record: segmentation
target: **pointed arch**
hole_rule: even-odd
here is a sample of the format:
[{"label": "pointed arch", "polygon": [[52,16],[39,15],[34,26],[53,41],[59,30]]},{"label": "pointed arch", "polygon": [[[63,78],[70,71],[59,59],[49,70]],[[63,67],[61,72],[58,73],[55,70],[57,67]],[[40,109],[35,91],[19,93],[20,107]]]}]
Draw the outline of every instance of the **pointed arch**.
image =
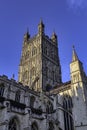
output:
[{"label": "pointed arch", "polygon": [[37,48],[34,46],[32,50],[32,56],[36,55],[37,53]]},{"label": "pointed arch", "polygon": [[[65,127],[65,130],[74,130],[74,123],[73,123],[73,120],[72,117],[70,116],[70,114],[72,115],[72,108],[73,108],[73,103],[72,103],[72,99],[71,96],[68,95],[64,95],[64,97],[63,97],[63,107],[66,111],[64,111],[64,127]],[[68,111],[67,113],[66,111]],[[68,113],[68,112],[70,112]],[[69,113],[71,113],[69,114]]]},{"label": "pointed arch", "polygon": [[5,87],[3,83],[1,83],[0,86],[0,96],[3,96],[4,95],[4,91]]},{"label": "pointed arch", "polygon": [[39,130],[38,127],[38,125],[36,121],[34,122],[33,122],[31,126],[31,130]]},{"label": "pointed arch", "polygon": [[47,130],[54,130],[54,125],[52,121],[50,121],[49,124],[49,129]]},{"label": "pointed arch", "polygon": [[36,68],[33,66],[31,70],[31,74],[33,78],[34,77],[36,76]]},{"label": "pointed arch", "polygon": [[11,117],[9,121],[8,128],[8,130],[22,130],[20,128],[20,124],[19,120],[17,116],[13,116],[15,117]]},{"label": "pointed arch", "polygon": [[16,102],[20,102],[20,90],[17,90],[15,96],[15,100]]},{"label": "pointed arch", "polygon": [[30,107],[32,107],[33,109],[35,101],[35,97],[33,96],[31,96],[30,99]]},{"label": "pointed arch", "polygon": [[46,108],[46,112],[49,114],[53,112],[53,104],[49,101],[48,100]]}]

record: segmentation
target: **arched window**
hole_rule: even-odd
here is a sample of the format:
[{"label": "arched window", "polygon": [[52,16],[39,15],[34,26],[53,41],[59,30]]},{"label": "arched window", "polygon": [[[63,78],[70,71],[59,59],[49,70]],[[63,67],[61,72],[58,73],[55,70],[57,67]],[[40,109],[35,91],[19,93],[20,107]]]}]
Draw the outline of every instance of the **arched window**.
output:
[{"label": "arched window", "polygon": [[29,58],[29,56],[30,52],[28,50],[25,54],[25,60]]},{"label": "arched window", "polygon": [[20,91],[18,90],[15,95],[15,100],[16,102],[20,102]]},{"label": "arched window", "polygon": [[[72,115],[72,107],[73,107],[73,104],[72,104],[72,98],[69,96],[66,95],[63,100],[63,107],[66,111],[64,111],[64,127],[65,127],[65,130],[74,130],[74,124],[73,124],[73,120],[71,115]],[[67,112],[66,112],[67,111]]]},{"label": "arched window", "polygon": [[34,108],[32,107],[34,107],[35,98],[36,97],[32,96],[30,98],[30,107]]},{"label": "arched window", "polygon": [[34,122],[33,124],[32,122],[31,129],[32,130],[38,130],[38,126],[36,122]]},{"label": "arched window", "polygon": [[53,104],[49,101],[47,104],[46,111],[49,115],[50,114],[53,112]]},{"label": "arched window", "polygon": [[48,52],[47,47],[46,45],[44,48],[44,54],[48,55],[47,54],[47,50]]},{"label": "arched window", "polygon": [[28,75],[28,71],[25,71],[23,74],[23,81],[25,81],[27,79]]},{"label": "arched window", "polygon": [[8,127],[8,130],[18,130],[17,127],[17,123],[16,119],[12,118],[14,119],[10,120]]},{"label": "arched window", "polygon": [[46,74],[46,78],[48,78],[48,67],[46,66],[45,70]]},{"label": "arched window", "polygon": [[32,56],[36,55],[37,53],[37,48],[35,46],[32,50]]},{"label": "arched window", "polygon": [[4,84],[0,84],[0,96],[3,96],[4,92]]},{"label": "arched window", "polygon": [[32,76],[35,76],[36,75],[36,71],[34,67],[33,67],[31,71]]},{"label": "arched window", "polygon": [[50,122],[49,123],[49,129],[47,130],[54,130],[54,126],[52,121]]}]

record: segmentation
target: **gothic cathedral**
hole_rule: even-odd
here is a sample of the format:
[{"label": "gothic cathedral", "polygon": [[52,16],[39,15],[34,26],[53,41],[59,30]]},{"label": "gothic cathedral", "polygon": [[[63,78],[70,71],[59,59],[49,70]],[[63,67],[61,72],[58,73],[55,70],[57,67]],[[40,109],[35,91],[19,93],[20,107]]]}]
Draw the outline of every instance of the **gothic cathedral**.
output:
[{"label": "gothic cathedral", "polygon": [[25,34],[23,39],[23,43],[21,57],[19,67],[18,77],[18,81],[15,80],[14,77],[10,79],[5,75],[0,76],[0,130],[87,130],[87,77],[83,67],[83,65],[78,56],[76,52],[75,47],[73,47],[72,59],[70,65],[70,81],[63,83],[62,80],[61,68],[59,55],[58,48],[58,40],[57,36],[55,32],[54,31],[51,37],[50,37],[45,34],[45,26],[42,19],[38,25],[38,32],[35,36],[31,37],[28,31]]},{"label": "gothic cathedral", "polygon": [[51,38],[45,35],[44,26],[43,22],[41,20],[38,26],[38,34],[33,37],[30,37],[30,35],[28,31],[24,36],[23,46],[22,50],[22,54],[20,62],[19,71],[19,82],[23,83],[23,85],[25,85],[30,86],[28,87],[37,91],[48,90],[61,83],[61,67],[59,58],[58,49],[58,45],[57,36],[54,31]]}]

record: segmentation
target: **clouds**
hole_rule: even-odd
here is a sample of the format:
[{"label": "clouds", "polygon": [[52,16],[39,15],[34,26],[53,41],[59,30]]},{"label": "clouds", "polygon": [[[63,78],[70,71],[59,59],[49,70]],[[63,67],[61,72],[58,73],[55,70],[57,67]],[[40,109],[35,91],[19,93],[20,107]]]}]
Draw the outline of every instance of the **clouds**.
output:
[{"label": "clouds", "polygon": [[79,8],[83,9],[84,8],[87,6],[87,0],[67,0],[67,2],[70,8],[75,8],[75,9]]}]

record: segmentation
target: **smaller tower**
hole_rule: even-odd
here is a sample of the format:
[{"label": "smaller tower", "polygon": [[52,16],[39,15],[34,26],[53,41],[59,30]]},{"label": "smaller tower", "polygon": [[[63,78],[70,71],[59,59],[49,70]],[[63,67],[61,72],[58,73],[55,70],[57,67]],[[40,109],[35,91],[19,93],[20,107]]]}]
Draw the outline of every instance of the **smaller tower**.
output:
[{"label": "smaller tower", "polygon": [[57,43],[57,36],[55,32],[53,32],[51,38],[54,43]]},{"label": "smaller tower", "polygon": [[73,52],[72,57],[72,61],[70,65],[71,81],[74,83],[81,81],[83,82],[84,80],[84,71],[82,62],[80,61],[78,57],[74,46],[73,47]]},{"label": "smaller tower", "polygon": [[81,127],[80,126],[83,128],[81,130],[85,129],[84,128],[84,125],[87,124],[87,110],[86,99],[87,91],[86,84],[85,79],[86,81],[86,76],[84,71],[82,62],[80,61],[74,47],[73,46],[73,50],[72,61],[70,65],[71,82],[72,97],[73,103],[73,112],[75,120],[75,126]]},{"label": "smaller tower", "polygon": [[28,29],[27,30],[27,31],[24,35],[24,42],[27,42],[29,40],[30,36]]},{"label": "smaller tower", "polygon": [[28,61],[26,65],[25,64],[26,62],[29,58],[29,52],[28,47],[29,43],[28,45],[30,37],[30,35],[28,29],[27,30],[27,31],[24,35],[23,44],[21,56],[19,67],[18,80],[18,81],[23,83],[25,85],[29,84],[28,83],[28,78],[27,80],[28,74]]},{"label": "smaller tower", "polygon": [[44,33],[44,27],[45,27],[42,20],[40,20],[40,23],[38,25],[38,33],[39,35],[43,35]]}]

